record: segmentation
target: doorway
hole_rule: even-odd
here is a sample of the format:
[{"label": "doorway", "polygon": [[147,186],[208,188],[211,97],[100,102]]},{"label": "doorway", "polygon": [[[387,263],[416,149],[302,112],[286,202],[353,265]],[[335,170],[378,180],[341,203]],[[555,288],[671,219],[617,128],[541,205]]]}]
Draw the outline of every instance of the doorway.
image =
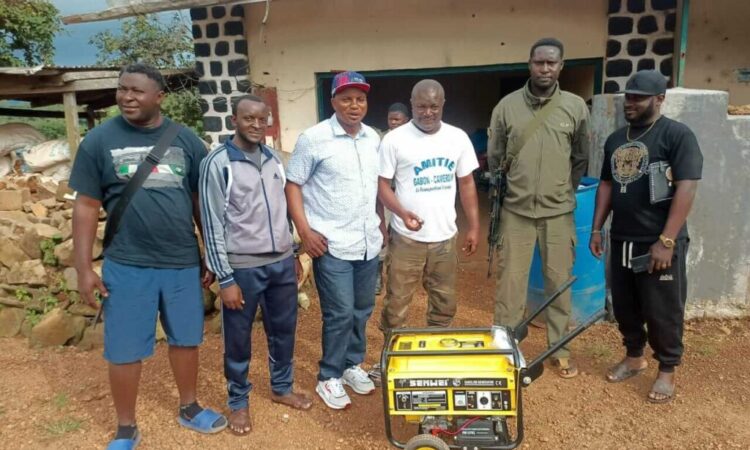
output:
[{"label": "doorway", "polygon": [[[387,130],[387,110],[392,103],[401,102],[408,106],[412,87],[418,81],[425,78],[433,78],[442,84],[446,93],[446,103],[443,120],[462,129],[471,136],[478,133],[486,133],[492,110],[501,98],[523,86],[528,77],[528,69],[526,63],[481,66],[372,71],[361,71],[372,87],[368,96],[368,112],[365,123],[382,131]],[[586,100],[601,92],[602,64],[601,58],[567,60],[559,81],[562,89],[573,92]],[[333,110],[329,102],[332,82],[335,73],[316,73],[318,109],[318,120],[322,120],[333,115]]]}]

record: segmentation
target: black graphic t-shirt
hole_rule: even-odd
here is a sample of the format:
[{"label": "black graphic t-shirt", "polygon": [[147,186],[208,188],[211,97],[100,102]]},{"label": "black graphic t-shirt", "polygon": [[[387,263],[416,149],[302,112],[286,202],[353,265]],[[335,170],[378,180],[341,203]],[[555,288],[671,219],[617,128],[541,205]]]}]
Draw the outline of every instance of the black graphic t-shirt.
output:
[{"label": "black graphic t-shirt", "polygon": [[[198,191],[199,166],[207,152],[202,142],[192,131],[183,127],[158,164],[133,197],[121,220],[119,230],[105,253],[106,257],[123,264],[145,267],[168,268],[196,267],[200,262],[198,244],[194,231],[192,195]],[[134,127],[118,115],[90,131],[79,147],[73,167],[69,184],[78,193],[101,201],[106,211],[111,212],[119,199],[127,183],[171,122],[167,117],[159,127],[151,129]]]},{"label": "black graphic t-shirt", "polygon": [[[630,142],[627,137],[628,127],[621,128],[608,137],[604,149],[604,161],[600,179],[613,181],[612,196],[612,220],[611,235],[613,239],[640,242],[655,242],[665,226],[672,201],[665,201],[655,204],[650,204],[648,165],[655,162],[666,161],[671,167],[666,176],[673,181],[701,179],[703,158],[695,135],[685,124],[661,116],[649,131],[648,127],[630,128]],[[684,238],[688,235],[686,222],[676,238]]]}]

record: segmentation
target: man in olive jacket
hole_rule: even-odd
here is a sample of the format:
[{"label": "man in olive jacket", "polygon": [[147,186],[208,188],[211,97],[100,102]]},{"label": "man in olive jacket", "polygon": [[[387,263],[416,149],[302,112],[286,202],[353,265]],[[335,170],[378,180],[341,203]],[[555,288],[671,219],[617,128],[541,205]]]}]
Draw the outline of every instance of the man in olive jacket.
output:
[{"label": "man in olive jacket", "polygon": [[[495,324],[513,327],[523,319],[530,265],[535,244],[538,240],[542,258],[545,290],[548,296],[570,277],[574,261],[575,233],[573,214],[576,188],[587,167],[589,151],[589,114],[584,99],[560,89],[557,81],[563,66],[563,44],[556,39],[546,38],[538,41],[531,47],[529,64],[530,78],[524,87],[504,97],[493,110],[489,131],[488,160],[491,170],[501,169],[506,173],[507,191],[500,217],[500,233],[497,258],[497,285],[494,319]],[[546,310],[548,345],[552,345],[563,336],[568,326],[571,309],[571,297],[569,289]],[[569,378],[577,375],[576,366],[571,362],[568,348],[562,348],[554,356],[560,377]],[[541,115],[544,120],[534,122],[534,117]],[[546,105],[550,111],[541,114]]]}]

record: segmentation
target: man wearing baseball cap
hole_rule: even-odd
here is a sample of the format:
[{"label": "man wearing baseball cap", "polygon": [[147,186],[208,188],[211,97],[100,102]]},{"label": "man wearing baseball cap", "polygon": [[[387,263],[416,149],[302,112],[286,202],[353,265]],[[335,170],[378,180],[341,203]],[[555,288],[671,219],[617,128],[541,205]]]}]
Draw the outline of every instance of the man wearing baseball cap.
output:
[{"label": "man wearing baseball cap", "polygon": [[596,203],[589,249],[597,258],[603,254],[602,228],[609,213],[613,213],[610,235],[611,243],[611,285],[614,311],[626,350],[626,357],[608,372],[607,380],[615,384],[644,372],[647,366],[643,351],[648,341],[659,364],[658,375],[647,398],[651,403],[667,403],[674,397],[675,367],[680,364],[683,348],[682,340],[687,286],[686,273],[686,258],[689,241],[686,220],[691,208],[702,172],[702,154],[695,136],[687,126],[659,114],[666,92],[666,79],[658,71],[639,71],[628,80],[624,94],[624,114],[628,125],[611,134],[605,144],[601,181],[597,191]]},{"label": "man wearing baseball cap", "polygon": [[354,72],[341,72],[333,78],[331,103],[335,112],[333,116],[304,131],[300,136],[288,165],[286,192],[289,212],[303,242],[304,248],[313,259],[314,276],[320,300],[323,319],[322,350],[316,390],[327,406],[337,410],[347,408],[352,403],[343,386],[347,385],[357,394],[370,394],[375,387],[360,365],[364,360],[366,345],[366,325],[374,306],[378,259],[386,231],[381,208],[377,201],[379,134],[361,121],[367,113],[367,96],[370,86],[361,74]]}]

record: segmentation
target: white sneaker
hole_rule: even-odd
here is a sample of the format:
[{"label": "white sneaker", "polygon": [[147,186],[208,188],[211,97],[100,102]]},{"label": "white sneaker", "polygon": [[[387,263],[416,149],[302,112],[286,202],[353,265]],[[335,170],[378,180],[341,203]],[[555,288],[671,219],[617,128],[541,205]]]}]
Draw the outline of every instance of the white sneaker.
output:
[{"label": "white sneaker", "polygon": [[319,381],[316,387],[316,391],[327,406],[333,409],[343,409],[347,408],[351,405],[351,401],[342,384],[341,379],[332,378],[325,381]]},{"label": "white sneaker", "polygon": [[367,395],[374,391],[375,385],[366,372],[359,366],[355,365],[345,370],[341,379],[344,384],[350,386],[356,394]]}]

